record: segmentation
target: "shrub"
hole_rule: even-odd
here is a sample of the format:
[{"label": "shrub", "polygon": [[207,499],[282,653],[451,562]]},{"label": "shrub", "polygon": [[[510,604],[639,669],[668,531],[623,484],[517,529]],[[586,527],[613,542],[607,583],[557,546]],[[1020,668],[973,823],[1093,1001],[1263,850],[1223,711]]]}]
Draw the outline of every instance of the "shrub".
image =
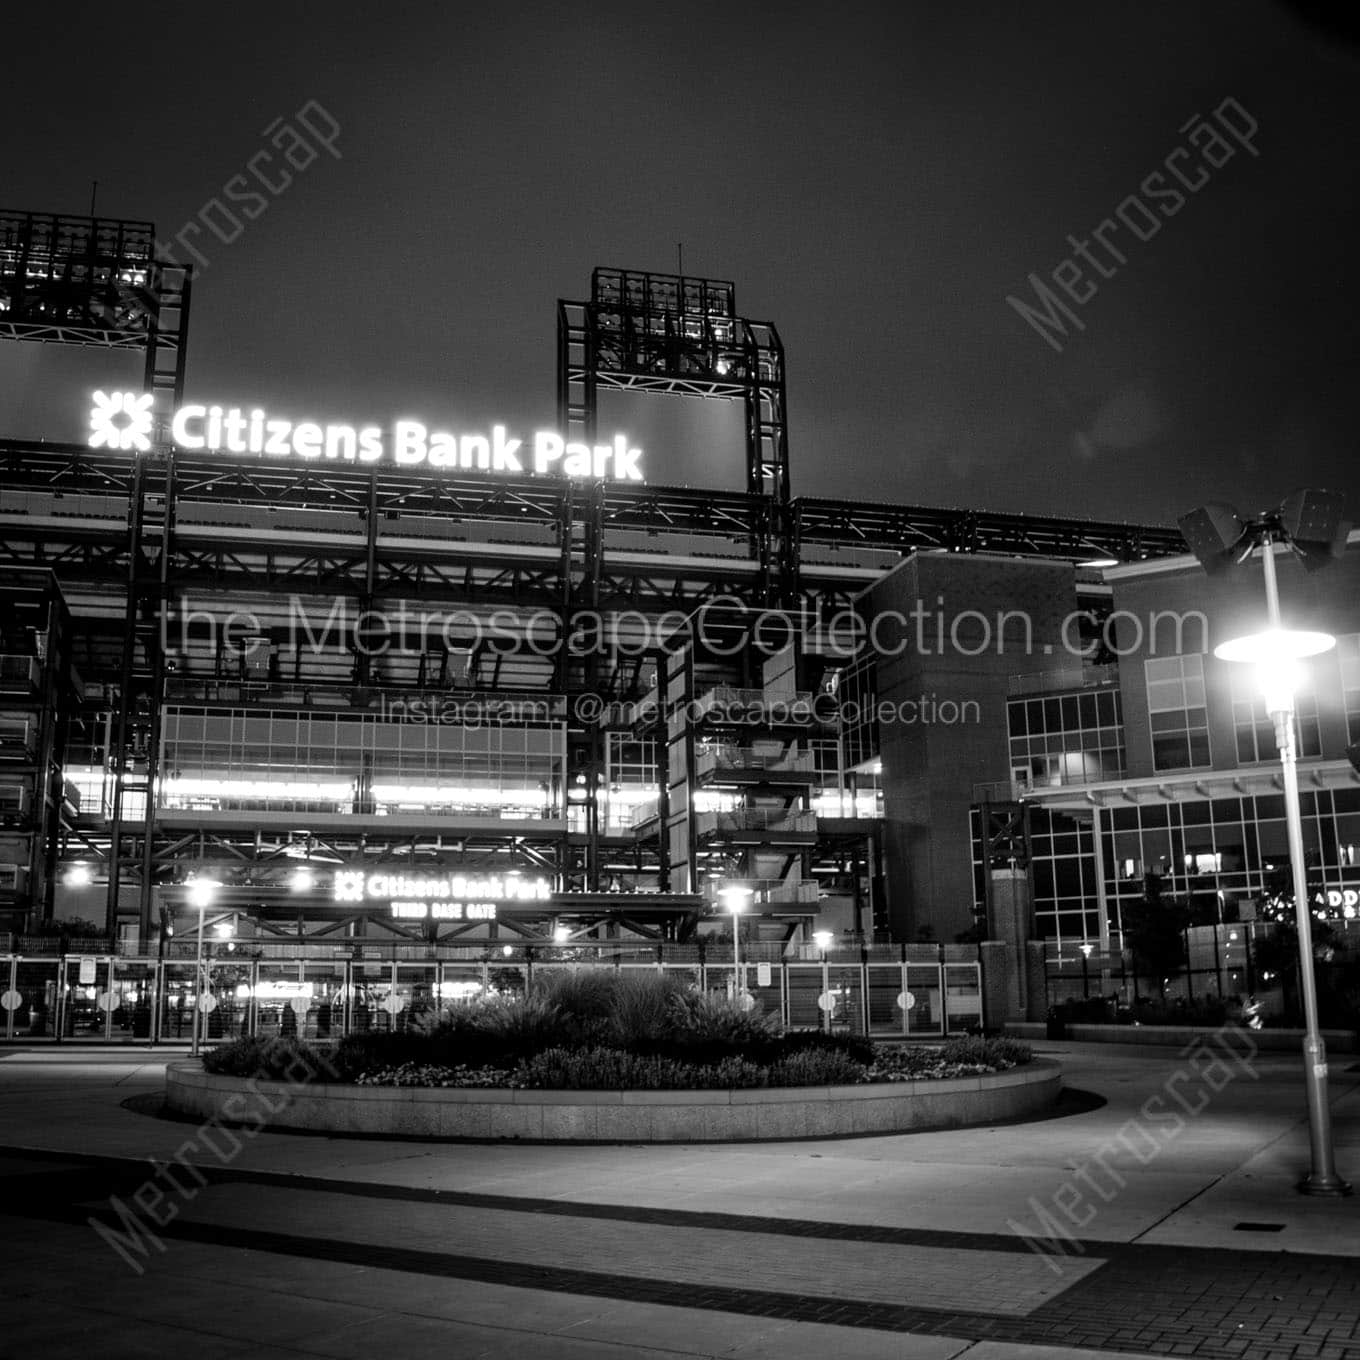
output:
[{"label": "shrub", "polygon": [[305,1082],[344,1079],[329,1053],[292,1038],[266,1038],[248,1036],[204,1051],[202,1062],[206,1072],[224,1076]]},{"label": "shrub", "polygon": [[364,1072],[382,1067],[396,1067],[404,1063],[434,1060],[431,1046],[433,1036],[421,1033],[361,1032],[342,1037],[337,1044],[332,1059],[341,1079],[351,1081]]},{"label": "shrub", "polygon": [[1005,1037],[992,1037],[970,1036],[953,1038],[946,1042],[940,1051],[940,1059],[947,1064],[968,1064],[1003,1069],[1029,1062],[1032,1058],[1032,1050],[1026,1044]]},{"label": "shrub", "polygon": [[559,1003],[537,993],[518,998],[486,1001],[459,1016],[457,1022],[448,1027],[446,1040],[462,1039],[467,1048],[495,1047],[511,1057],[526,1055],[545,1047],[560,1039],[566,1018]]},{"label": "shrub", "polygon": [[755,1062],[768,1062],[777,1056],[780,1039],[779,1019],[756,1008],[746,1010],[728,998],[708,993],[687,994],[678,1007],[677,1026],[671,1038],[671,1046],[675,1053],[695,1062],[716,1062],[727,1056],[744,1056]]},{"label": "shrub", "polygon": [[488,1067],[449,1066],[434,1064],[408,1064],[393,1068],[382,1068],[362,1074],[356,1080],[356,1084],[373,1086],[506,1088],[515,1085],[512,1073],[504,1068]]},{"label": "shrub", "polygon": [[615,977],[610,999],[609,1030],[611,1041],[620,1046],[632,1048],[649,1048],[666,1041],[682,1021],[689,998],[689,987],[686,978],[659,971],[628,970]]},{"label": "shrub", "polygon": [[580,1021],[611,1021],[617,980],[616,969],[601,968],[540,969],[535,975],[533,994],[544,1001],[556,1005],[564,1016]]},{"label": "shrub", "polygon": [[549,1049],[520,1064],[514,1075],[514,1085],[536,1089],[615,1090],[665,1090],[750,1088],[771,1085],[771,1069],[739,1057],[729,1057],[715,1064],[698,1064],[660,1055],[640,1055],[622,1050],[599,1047],[581,1050]]},{"label": "shrub", "polygon": [[825,1052],[840,1054],[866,1066],[873,1061],[877,1050],[875,1044],[866,1037],[842,1033],[829,1033],[819,1030],[789,1031],[780,1037],[778,1047],[781,1056],[808,1051]]},{"label": "shrub", "polygon": [[832,1049],[807,1048],[777,1060],[769,1069],[771,1086],[843,1085],[861,1083],[868,1079],[866,1066],[845,1054]]}]

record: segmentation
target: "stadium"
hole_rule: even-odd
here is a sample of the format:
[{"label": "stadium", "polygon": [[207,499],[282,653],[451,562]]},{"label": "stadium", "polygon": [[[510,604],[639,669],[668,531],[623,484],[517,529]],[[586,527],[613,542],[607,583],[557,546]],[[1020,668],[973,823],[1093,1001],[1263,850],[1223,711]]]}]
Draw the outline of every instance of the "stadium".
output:
[{"label": "stadium", "polygon": [[[315,1033],[407,1017],[442,998],[520,984],[532,969],[583,959],[682,967],[775,1004],[792,1023],[841,1023],[870,1032],[944,1032],[1042,1005],[1027,946],[1049,940],[1065,965],[1119,951],[1119,904],[1157,863],[1175,887],[1235,904],[1212,925],[1218,990],[1225,990],[1219,931],[1270,888],[1281,852],[1263,831],[1278,800],[1257,713],[1198,657],[1157,651],[1152,631],[1128,626],[1174,605],[1222,624],[1247,612],[1246,592],[1208,584],[1175,528],[794,496],[784,350],[775,324],[741,316],[729,281],[598,267],[583,299],[557,301],[556,429],[450,429],[426,412],[373,413],[367,423],[251,406],[249,393],[218,392],[188,368],[193,269],[158,258],[152,223],[0,211],[0,334],[15,341],[133,351],[141,388],[73,392],[91,431],[83,444],[0,438],[3,606],[0,652],[0,929],[9,929],[6,1035],[60,1032],[80,1012],[93,1033],[170,1037],[200,994],[219,1033],[269,1023]],[[1360,787],[1344,751],[1360,734],[1360,628],[1354,543],[1324,592],[1286,563],[1281,587],[1343,642],[1303,719],[1319,891],[1343,904],[1360,880]],[[741,443],[721,487],[668,486],[632,433],[602,424],[601,393],[727,403],[740,414]],[[1024,617],[1023,644],[1001,645],[1007,622]],[[894,646],[876,626],[898,618]]]}]

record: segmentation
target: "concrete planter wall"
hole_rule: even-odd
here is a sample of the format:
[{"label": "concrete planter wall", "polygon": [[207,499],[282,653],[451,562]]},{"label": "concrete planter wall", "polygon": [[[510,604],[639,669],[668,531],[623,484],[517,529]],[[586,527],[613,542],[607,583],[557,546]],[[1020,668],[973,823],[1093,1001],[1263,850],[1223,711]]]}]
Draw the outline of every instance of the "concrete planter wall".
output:
[{"label": "concrete planter wall", "polygon": [[173,1062],[167,1069],[167,1104],[175,1112],[224,1122],[333,1133],[389,1134],[449,1139],[513,1139],[577,1142],[708,1142],[786,1139],[900,1132],[1024,1118],[1044,1111],[1056,1100],[1062,1085],[1061,1066],[1053,1060],[1039,1060],[1006,1072],[963,1078],[849,1086],[697,1091],[535,1091],[470,1088],[401,1088],[330,1084],[297,1085],[209,1075],[197,1062]]}]

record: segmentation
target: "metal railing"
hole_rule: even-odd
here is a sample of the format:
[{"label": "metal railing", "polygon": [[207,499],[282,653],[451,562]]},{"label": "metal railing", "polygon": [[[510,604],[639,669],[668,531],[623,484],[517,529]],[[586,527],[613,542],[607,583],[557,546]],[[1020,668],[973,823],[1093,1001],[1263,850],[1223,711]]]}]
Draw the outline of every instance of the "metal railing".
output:
[{"label": "metal railing", "polygon": [[733,746],[703,749],[696,754],[695,765],[696,776],[702,777],[706,774],[720,771],[768,773],[773,774],[816,774],[816,759],[810,752],[788,753],[764,753]]},{"label": "metal railing", "polygon": [[816,834],[816,817],[814,813],[776,809],[743,809],[734,811],[704,812],[695,815],[696,832],[701,835],[713,833],[730,834],[752,831],[762,831],[774,833]]},{"label": "metal railing", "polygon": [[723,887],[744,888],[753,893],[755,904],[807,904],[816,905],[820,899],[820,883],[814,879],[798,879],[786,880],[766,878],[748,878],[744,879],[722,879]]},{"label": "metal railing", "polygon": [[1007,690],[1009,697],[1076,691],[1091,688],[1116,685],[1119,678],[1118,665],[1113,663],[1104,665],[1074,666],[1009,676]]}]

